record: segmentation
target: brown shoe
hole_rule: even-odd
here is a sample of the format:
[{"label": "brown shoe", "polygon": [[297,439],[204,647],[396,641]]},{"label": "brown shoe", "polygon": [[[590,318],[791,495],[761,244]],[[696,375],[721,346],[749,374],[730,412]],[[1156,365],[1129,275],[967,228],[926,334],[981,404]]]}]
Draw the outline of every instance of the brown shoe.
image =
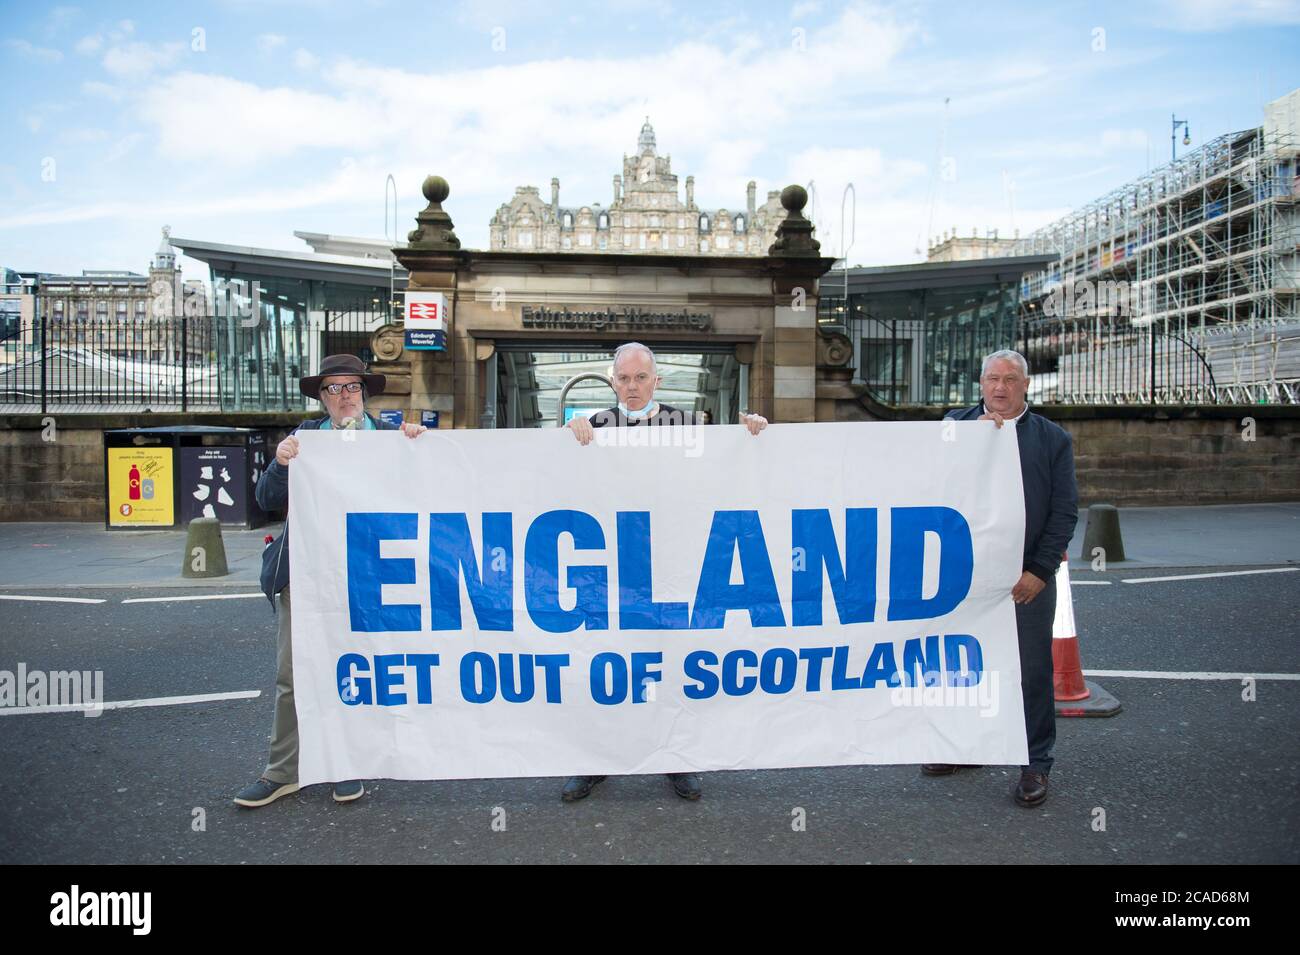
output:
[{"label": "brown shoe", "polygon": [[1048,778],[1046,774],[1034,772],[1029,770],[1022,770],[1019,782],[1013,794],[1013,798],[1018,805],[1028,808],[1036,806],[1044,802],[1047,796]]}]

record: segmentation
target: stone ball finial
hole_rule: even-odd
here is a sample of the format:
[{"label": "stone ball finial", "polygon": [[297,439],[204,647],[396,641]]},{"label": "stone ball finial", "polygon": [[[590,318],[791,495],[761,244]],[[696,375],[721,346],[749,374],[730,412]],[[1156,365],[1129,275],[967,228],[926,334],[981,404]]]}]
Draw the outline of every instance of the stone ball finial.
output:
[{"label": "stone ball finial", "polygon": [[801,212],[808,202],[808,195],[806,189],[799,185],[795,184],[785,187],[780,194],[780,202],[787,212],[796,214]]},{"label": "stone ball finial", "polygon": [[431,175],[425,178],[422,185],[422,193],[429,202],[439,204],[446,200],[450,191],[449,185],[443,177]]}]

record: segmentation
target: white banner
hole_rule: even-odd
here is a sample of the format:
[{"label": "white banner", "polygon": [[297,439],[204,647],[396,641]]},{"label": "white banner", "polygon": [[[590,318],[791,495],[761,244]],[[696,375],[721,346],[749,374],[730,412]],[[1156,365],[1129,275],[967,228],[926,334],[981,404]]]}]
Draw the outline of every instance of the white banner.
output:
[{"label": "white banner", "polygon": [[301,452],[290,467],[290,541],[295,699],[299,718],[301,784],[357,778],[417,779],[648,773],[834,765],[939,762],[1021,765],[1027,761],[1012,588],[1021,573],[1024,518],[1016,429],[983,422],[772,425],[755,437],[739,426],[599,429],[594,443],[582,448],[568,429],[431,431],[414,439],[388,432],[299,432]]}]

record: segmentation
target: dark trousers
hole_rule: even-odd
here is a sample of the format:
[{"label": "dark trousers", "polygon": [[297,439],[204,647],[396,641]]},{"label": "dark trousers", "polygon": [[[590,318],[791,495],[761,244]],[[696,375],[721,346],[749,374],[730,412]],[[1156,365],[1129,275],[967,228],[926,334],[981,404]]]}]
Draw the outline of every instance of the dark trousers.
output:
[{"label": "dark trousers", "polygon": [[1053,578],[1030,604],[1016,604],[1016,613],[1023,700],[1030,771],[1048,774],[1053,763],[1052,751],[1056,736],[1053,678],[1052,635],[1057,593]]}]

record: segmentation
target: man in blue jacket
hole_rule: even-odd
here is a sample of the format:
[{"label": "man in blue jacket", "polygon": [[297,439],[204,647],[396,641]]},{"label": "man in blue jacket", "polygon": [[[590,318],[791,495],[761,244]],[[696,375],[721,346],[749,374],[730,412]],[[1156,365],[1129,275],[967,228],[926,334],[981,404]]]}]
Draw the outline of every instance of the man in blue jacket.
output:
[{"label": "man in blue jacket", "polygon": [[[1025,507],[1025,541],[1021,576],[1010,593],[1015,604],[1029,765],[1024,767],[1012,798],[1021,806],[1034,807],[1045,801],[1055,736],[1052,645],[1052,631],[1056,601],[1055,575],[1076,526],[1078,498],[1071,437],[1062,427],[1030,410],[1026,401],[1029,379],[1027,360],[1018,352],[1003,349],[984,358],[980,381],[983,401],[974,407],[950,411],[945,418],[960,421],[993,421],[996,427],[1015,426],[1020,457]],[[933,776],[949,775],[961,767],[948,764],[923,764],[922,773]]]},{"label": "man in blue jacket", "polygon": [[[276,698],[269,760],[261,777],[240,791],[233,801],[243,808],[261,807],[298,790],[298,730],[293,690],[288,538],[288,467],[300,448],[295,433],[301,430],[393,430],[397,427],[364,411],[365,399],[382,394],[386,383],[385,375],[369,374],[364,363],[354,355],[331,355],[322,360],[319,374],[300,379],[300,391],[307,397],[320,400],[328,414],[324,417],[305,421],[278,445],[275,457],[256,486],[256,499],[264,511],[286,510],[286,522],[279,538],[269,545],[263,555],[262,588],[274,605],[277,594],[279,603]],[[333,797],[336,802],[349,802],[364,795],[364,784],[354,780],[334,784]],[[408,422],[400,427],[406,437],[414,438],[428,429]]]}]

